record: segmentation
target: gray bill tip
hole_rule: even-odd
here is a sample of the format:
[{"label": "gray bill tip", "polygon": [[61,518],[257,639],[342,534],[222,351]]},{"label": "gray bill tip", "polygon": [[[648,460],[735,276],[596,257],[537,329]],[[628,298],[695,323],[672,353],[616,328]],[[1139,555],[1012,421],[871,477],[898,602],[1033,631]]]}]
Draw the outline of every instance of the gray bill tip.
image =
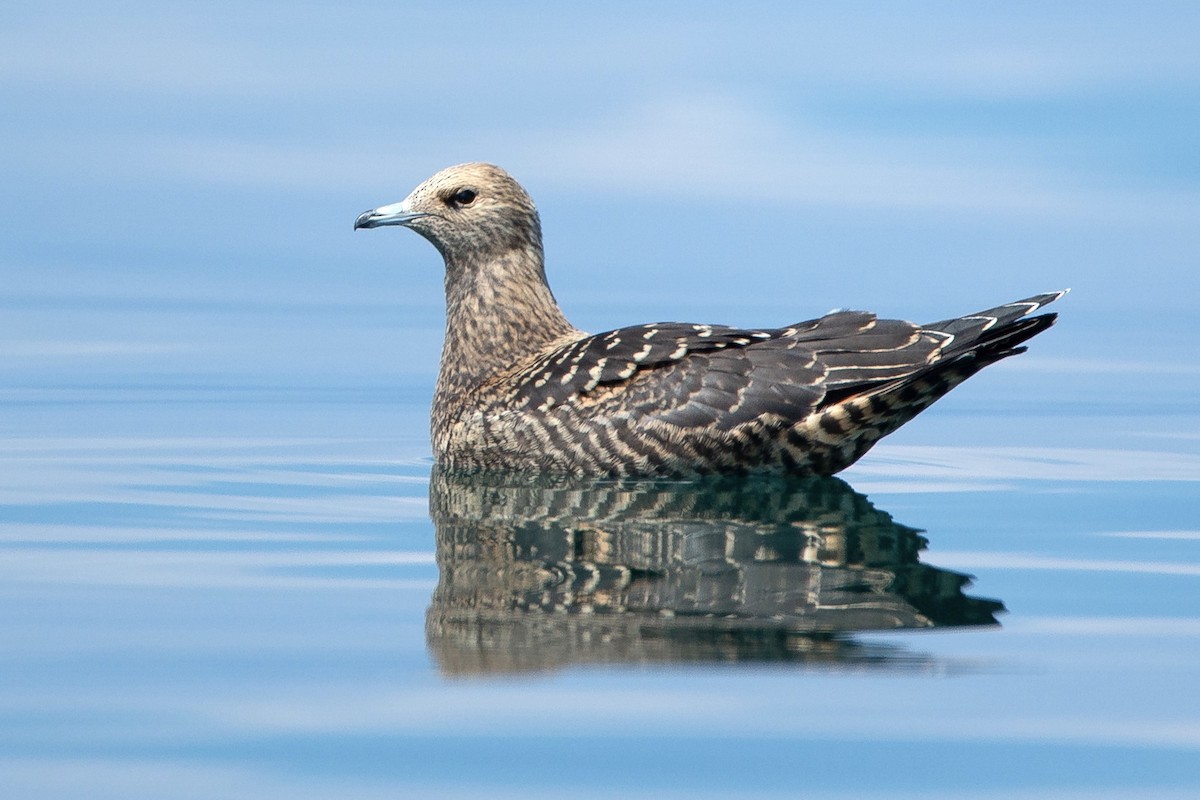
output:
[{"label": "gray bill tip", "polygon": [[377,224],[374,220],[376,213],[374,209],[361,213],[354,222],[354,231],[361,228],[366,229],[376,227]]},{"label": "gray bill tip", "polygon": [[385,226],[406,226],[415,220],[430,215],[424,212],[413,212],[408,210],[403,202],[379,207],[360,214],[355,221],[354,229],[364,228],[368,229]]}]

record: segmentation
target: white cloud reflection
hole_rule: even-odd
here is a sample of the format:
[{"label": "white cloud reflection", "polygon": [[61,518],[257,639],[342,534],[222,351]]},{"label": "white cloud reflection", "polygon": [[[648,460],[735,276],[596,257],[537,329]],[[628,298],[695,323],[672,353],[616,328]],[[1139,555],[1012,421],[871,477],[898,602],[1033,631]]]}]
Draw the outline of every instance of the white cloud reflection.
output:
[{"label": "white cloud reflection", "polygon": [[167,551],[115,550],[110,547],[59,549],[21,548],[7,549],[0,574],[9,585],[28,583],[71,587],[88,586],[172,588],[181,590],[198,588],[303,589],[368,590],[432,589],[436,581],[422,577],[415,578],[393,577],[395,570],[389,570],[389,577],[366,577],[368,568],[429,567],[435,563],[433,552],[349,550],[272,551],[261,548],[246,552],[217,552],[210,549],[174,549]]},{"label": "white cloud reflection", "polygon": [[1189,576],[1200,576],[1200,564],[1188,562],[1076,558],[1046,555],[1034,553],[944,550],[939,549],[933,559],[941,567],[968,570],[986,569],[993,570],[1046,570],[1058,572],[1089,572]]},{"label": "white cloud reflection", "polygon": [[[885,442],[846,473],[862,491],[953,491],[960,483],[979,488],[982,481],[1052,480],[1071,481],[1200,481],[1200,454],[1147,450],[1111,450],[1096,448],[996,447],[968,447],[892,445]],[[992,483],[994,489],[1003,485]]]}]

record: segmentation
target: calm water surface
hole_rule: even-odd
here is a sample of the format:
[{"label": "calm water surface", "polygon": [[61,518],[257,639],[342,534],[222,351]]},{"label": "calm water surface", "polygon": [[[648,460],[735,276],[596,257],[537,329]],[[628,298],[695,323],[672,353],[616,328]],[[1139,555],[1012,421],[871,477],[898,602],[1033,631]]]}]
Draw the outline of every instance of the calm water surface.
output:
[{"label": "calm water surface", "polygon": [[[8,3],[0,35],[0,800],[511,798],[1193,799],[1200,796],[1200,314],[1199,3],[628,3],[435,3],[105,2]],[[1061,322],[1015,358],[977,375],[834,481],[668,483],[464,482],[432,474],[426,425],[442,325],[442,259],[409,231],[351,232],[361,210],[397,200],[438,168],[481,157],[507,167],[532,192],[543,217],[550,283],[572,322],[589,331],[665,319],[780,326],[846,305],[927,322],[1062,287]]]},{"label": "calm water surface", "polygon": [[977,378],[838,480],[677,483],[466,481],[432,473],[425,432],[429,374],[382,386],[263,379],[143,380],[119,369],[105,380],[44,363],[3,393],[0,590],[0,772],[7,797],[529,797],[639,795],[666,797],[1194,797],[1200,788],[1200,526],[1196,506],[1200,443],[1194,421],[1174,411],[1194,393],[1194,376],[1166,375],[1169,394],[1148,407],[1099,393],[1081,414],[1076,398],[1108,380],[1103,368],[1068,368],[1036,353]]}]

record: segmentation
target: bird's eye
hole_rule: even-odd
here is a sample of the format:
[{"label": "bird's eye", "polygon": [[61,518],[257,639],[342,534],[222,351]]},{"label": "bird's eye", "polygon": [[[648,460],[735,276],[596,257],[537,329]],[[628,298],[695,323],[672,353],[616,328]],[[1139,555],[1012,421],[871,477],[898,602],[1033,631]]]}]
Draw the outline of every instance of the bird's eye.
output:
[{"label": "bird's eye", "polygon": [[473,189],[465,188],[459,190],[452,195],[451,199],[454,204],[461,207],[467,206],[474,202],[477,196],[477,192]]}]

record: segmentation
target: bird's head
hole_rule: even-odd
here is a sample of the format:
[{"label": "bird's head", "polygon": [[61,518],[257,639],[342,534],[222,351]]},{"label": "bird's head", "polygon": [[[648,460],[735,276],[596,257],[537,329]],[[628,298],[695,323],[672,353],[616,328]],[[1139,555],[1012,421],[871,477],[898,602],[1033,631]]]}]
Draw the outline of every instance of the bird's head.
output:
[{"label": "bird's head", "polygon": [[411,228],[433,243],[445,258],[448,267],[492,260],[514,250],[534,249],[540,259],[542,245],[540,223],[536,209],[529,195],[507,172],[491,164],[467,163],[442,170],[418,186],[402,201],[376,208],[359,215],[354,224],[355,229],[396,225]]}]

